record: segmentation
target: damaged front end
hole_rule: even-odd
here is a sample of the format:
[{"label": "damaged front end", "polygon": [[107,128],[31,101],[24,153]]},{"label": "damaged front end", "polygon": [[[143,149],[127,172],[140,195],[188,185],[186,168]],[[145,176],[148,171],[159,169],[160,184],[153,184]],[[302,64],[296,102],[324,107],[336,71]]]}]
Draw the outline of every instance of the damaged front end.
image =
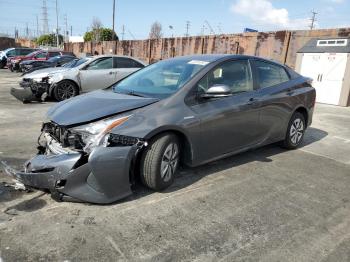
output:
[{"label": "damaged front end", "polygon": [[48,96],[51,84],[49,80],[49,77],[45,77],[39,79],[23,78],[22,82],[20,82],[20,87],[15,88],[15,87],[11,88],[11,94],[19,100],[25,103],[25,102],[36,101],[45,101],[46,97]]},{"label": "damaged front end", "polygon": [[79,201],[95,203],[110,203],[123,198],[131,194],[131,185],[130,172],[133,161],[141,148],[148,143],[137,138],[117,135],[109,132],[104,134],[103,142],[87,149],[86,138],[84,140],[82,132],[76,132],[74,128],[69,128],[50,122],[43,125],[41,138],[39,138],[39,153],[32,159],[26,162],[23,171],[17,171],[5,164],[4,167],[5,172],[16,179],[27,187],[49,190],[57,200]]}]

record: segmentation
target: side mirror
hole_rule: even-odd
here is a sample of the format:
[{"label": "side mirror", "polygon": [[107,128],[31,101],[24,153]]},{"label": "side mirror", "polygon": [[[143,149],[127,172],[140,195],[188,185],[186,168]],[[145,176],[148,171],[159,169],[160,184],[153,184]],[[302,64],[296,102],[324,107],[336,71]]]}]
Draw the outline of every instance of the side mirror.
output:
[{"label": "side mirror", "polygon": [[226,85],[221,85],[215,85],[209,88],[205,93],[201,95],[202,98],[211,99],[209,98],[214,98],[227,97],[232,95],[230,88]]}]

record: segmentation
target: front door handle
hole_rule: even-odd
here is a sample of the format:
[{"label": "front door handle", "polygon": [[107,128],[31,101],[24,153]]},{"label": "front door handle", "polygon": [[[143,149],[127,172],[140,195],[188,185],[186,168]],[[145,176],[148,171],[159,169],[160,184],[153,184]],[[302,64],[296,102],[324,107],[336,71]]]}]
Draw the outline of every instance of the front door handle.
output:
[{"label": "front door handle", "polygon": [[247,105],[252,105],[256,103],[257,99],[253,98],[250,98],[247,103]]},{"label": "front door handle", "polygon": [[293,90],[290,88],[288,88],[286,93],[289,97],[290,96],[294,94],[294,90]]}]

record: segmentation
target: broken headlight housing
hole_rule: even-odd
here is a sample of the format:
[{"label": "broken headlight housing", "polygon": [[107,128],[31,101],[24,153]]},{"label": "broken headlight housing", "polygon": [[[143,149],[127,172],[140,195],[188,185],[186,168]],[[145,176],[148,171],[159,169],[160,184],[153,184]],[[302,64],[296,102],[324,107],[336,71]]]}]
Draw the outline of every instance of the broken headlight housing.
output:
[{"label": "broken headlight housing", "polygon": [[127,121],[131,116],[131,115],[127,116],[122,116],[113,117],[105,119],[95,122],[80,126],[74,127],[69,130],[72,136],[79,136],[81,141],[84,146],[83,149],[86,153],[90,153],[95,147],[103,145],[107,145],[107,143],[109,136],[108,136],[110,132],[113,128],[118,126]]}]

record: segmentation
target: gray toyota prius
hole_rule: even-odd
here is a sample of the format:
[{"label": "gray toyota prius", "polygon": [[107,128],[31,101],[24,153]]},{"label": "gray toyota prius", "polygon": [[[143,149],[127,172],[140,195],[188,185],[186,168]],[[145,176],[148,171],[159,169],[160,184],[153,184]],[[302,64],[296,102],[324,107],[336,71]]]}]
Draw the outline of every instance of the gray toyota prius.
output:
[{"label": "gray toyota prius", "polygon": [[195,166],[278,141],[287,149],[295,149],[302,143],[305,130],[311,124],[316,94],[311,84],[311,79],[303,77],[284,65],[257,57],[234,55],[197,55],[170,59],[158,62],[136,72],[108,88],[89,93],[58,103],[49,110],[42,126],[37,155],[25,163],[23,171],[18,171],[3,163],[5,171],[25,186],[49,190],[54,198],[59,200],[82,201],[96,203],[110,203],[132,194],[132,186],[139,177],[146,186],[158,192],[168,187],[174,182],[179,165]]}]

